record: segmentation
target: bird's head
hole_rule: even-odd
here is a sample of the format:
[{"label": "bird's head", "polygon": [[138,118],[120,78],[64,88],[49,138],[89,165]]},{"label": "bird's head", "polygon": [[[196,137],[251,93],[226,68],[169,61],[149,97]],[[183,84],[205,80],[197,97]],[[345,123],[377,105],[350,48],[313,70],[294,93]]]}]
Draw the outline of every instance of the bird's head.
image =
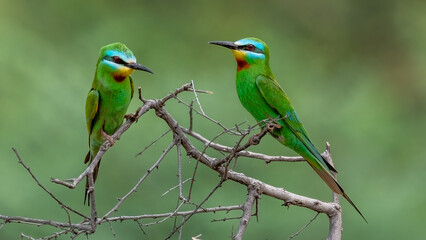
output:
[{"label": "bird's head", "polygon": [[111,74],[117,81],[121,81],[134,72],[134,70],[139,70],[148,72],[153,73],[150,69],[136,62],[136,59],[131,50],[121,43],[112,43],[101,48],[100,57],[98,61],[98,70],[101,70]]},{"label": "bird's head", "polygon": [[249,37],[251,38],[246,38],[239,40],[235,42],[221,41],[212,41],[208,43],[225,47],[231,49],[234,55],[238,65],[237,68],[238,71],[249,68],[255,64],[260,66],[264,66],[269,65],[269,49],[265,42],[257,38]]}]

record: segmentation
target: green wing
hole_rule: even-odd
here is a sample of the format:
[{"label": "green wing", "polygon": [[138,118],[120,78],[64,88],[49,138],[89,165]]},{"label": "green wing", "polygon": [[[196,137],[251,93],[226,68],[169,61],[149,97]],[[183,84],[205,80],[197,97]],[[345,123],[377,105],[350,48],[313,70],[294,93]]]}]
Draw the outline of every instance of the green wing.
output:
[{"label": "green wing", "polygon": [[257,86],[266,102],[277,112],[282,116],[284,116],[283,120],[286,125],[293,133],[297,138],[306,148],[312,155],[314,155],[317,161],[312,163],[316,167],[320,169],[324,168],[337,172],[328,162],[324,160],[318,151],[312,143],[308,137],[307,133],[299,119],[289,99],[283,90],[274,79],[261,75],[259,75],[256,79]]},{"label": "green wing", "polygon": [[361,216],[366,221],[367,221],[360,211],[331,174],[330,175],[330,170],[337,172],[328,162],[323,159],[308,137],[306,132],[297,116],[297,115],[294,109],[285,93],[275,80],[262,75],[261,75],[256,78],[257,86],[266,102],[278,113],[282,116],[286,116],[283,120],[285,124],[315,158],[316,159],[306,159],[316,172],[333,191],[337,193],[342,194]]},{"label": "green wing", "polygon": [[131,100],[133,98],[134,92],[134,84],[132,79],[129,75],[129,78],[131,86]]},{"label": "green wing", "polygon": [[87,97],[86,102],[85,108],[86,118],[86,122],[89,135],[91,134],[92,126],[92,122],[95,116],[98,111],[99,105],[99,93],[97,90],[93,89],[91,89]]}]

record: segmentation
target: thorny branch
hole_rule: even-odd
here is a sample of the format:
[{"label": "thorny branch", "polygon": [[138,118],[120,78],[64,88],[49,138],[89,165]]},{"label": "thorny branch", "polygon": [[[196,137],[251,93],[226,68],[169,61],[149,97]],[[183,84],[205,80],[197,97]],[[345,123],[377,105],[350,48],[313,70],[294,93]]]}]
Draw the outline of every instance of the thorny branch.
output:
[{"label": "thorny branch", "polygon": [[250,185],[249,187],[248,185],[248,191],[249,191],[247,200],[243,207],[243,212],[237,234],[235,235],[234,240],[242,240],[245,232],[247,228],[252,215],[252,209],[256,199],[259,197],[258,188],[258,187],[254,185]]},{"label": "thorny branch", "polygon": [[[0,215],[3,221],[0,228],[9,223],[19,223],[30,224],[38,226],[47,225],[55,227],[61,230],[43,239],[52,239],[65,234],[72,233],[71,240],[82,234],[91,234],[95,232],[98,225],[108,223],[115,240],[116,236],[110,222],[136,221],[143,232],[142,226],[146,225],[138,221],[142,219],[154,219],[163,218],[155,223],[163,222],[172,217],[182,216],[180,224],[174,227],[166,239],[178,232],[181,239],[182,229],[186,222],[195,214],[212,212],[242,210],[243,214],[240,218],[240,224],[234,239],[242,239],[251,218],[254,204],[261,195],[269,196],[284,201],[286,206],[293,205],[308,208],[318,213],[325,213],[329,218],[329,240],[341,239],[342,227],[342,216],[337,194],[333,194],[333,202],[325,202],[289,192],[282,188],[273,186],[228,168],[229,164],[232,160],[242,156],[262,160],[267,163],[274,162],[299,162],[305,160],[299,157],[270,156],[245,150],[251,146],[258,144],[268,131],[281,127],[271,122],[261,129],[260,133],[252,135],[253,127],[245,130],[239,129],[238,125],[230,129],[226,128],[223,124],[206,115],[196,93],[212,93],[207,91],[196,90],[191,82],[182,86],[161,99],[143,99],[140,87],[138,88],[139,98],[143,103],[132,116],[127,118],[126,122],[111,136],[115,140],[119,140],[122,134],[129,129],[131,125],[150,110],[154,110],[157,116],[163,120],[170,129],[143,149],[140,154],[170,131],[172,131],[174,137],[172,142],[158,159],[139,180],[134,187],[113,206],[102,218],[98,219],[94,192],[93,175],[94,168],[108,149],[112,146],[108,140],[102,145],[97,155],[86,169],[78,177],[65,180],[51,178],[52,182],[74,189],[87,176],[89,180],[89,190],[91,197],[91,216],[87,217],[64,203],[42,185],[31,171],[29,167],[23,162],[16,149],[12,148],[20,163],[28,172],[37,184],[57,202],[65,211],[68,217],[68,222],[61,222],[50,220]],[[149,175],[155,169],[174,146],[177,146],[178,156],[178,185],[170,189],[179,188],[178,204],[175,210],[171,212],[158,214],[146,214],[131,216],[110,217],[112,213],[117,212],[119,208],[129,196],[133,194]],[[216,187],[198,204],[190,202],[190,194],[185,198],[183,194],[183,183],[192,178],[182,181],[181,156],[180,151],[181,147],[186,151],[187,155],[202,164],[219,173],[220,180]],[[249,192],[246,202],[240,205],[204,208],[203,205],[224,182],[229,180],[236,182],[246,186]],[[221,127],[224,132],[218,135],[231,134],[241,137],[236,145],[232,147],[222,145],[209,140],[193,130],[193,111]],[[183,128],[165,109],[165,102],[174,99],[190,108],[190,129]],[[201,111],[196,110],[193,106],[193,101],[189,105],[177,97],[181,93],[186,91],[193,92]],[[209,156],[204,152],[208,147],[222,153],[229,153],[225,157],[218,159]],[[189,136],[204,144],[204,149],[201,151],[192,144],[188,137]],[[326,151],[321,155],[332,164],[329,144],[327,142]],[[189,211],[178,211],[183,204],[194,204],[195,208]],[[83,219],[77,223],[71,223],[70,213],[74,213]],[[244,137],[251,136],[245,144],[241,145]],[[22,233],[21,236],[30,239],[34,238]],[[293,236],[300,233],[315,218]]]}]

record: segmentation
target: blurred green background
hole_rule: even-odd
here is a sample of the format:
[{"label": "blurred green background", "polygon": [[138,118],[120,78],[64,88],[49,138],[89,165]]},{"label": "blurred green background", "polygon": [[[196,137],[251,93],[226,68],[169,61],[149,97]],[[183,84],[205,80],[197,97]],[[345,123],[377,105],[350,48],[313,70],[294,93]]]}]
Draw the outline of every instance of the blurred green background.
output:
[{"label": "blurred green background", "polygon": [[[200,100],[206,113],[229,127],[246,120],[253,126],[254,121],[239,103],[235,89],[236,64],[230,51],[206,43],[213,40],[235,40],[254,35],[267,42],[271,51],[271,67],[279,82],[289,95],[314,143],[322,152],[326,140],[330,142],[340,182],[368,220],[367,225],[350,205],[342,199],[344,228],[343,239],[425,239],[426,190],[425,138],[426,106],[426,69],[426,1],[369,1],[365,0],[329,1],[129,1],[1,1],[0,6],[0,133],[0,214],[67,221],[66,213],[36,185],[24,168],[18,164],[10,147],[16,147],[24,160],[44,185],[70,206],[89,214],[89,208],[83,205],[83,184],[73,191],[49,182],[51,177],[64,179],[77,176],[84,170],[83,159],[88,150],[84,111],[85,97],[90,88],[100,47],[112,42],[121,41],[131,49],[140,62],[154,71],[155,75],[138,72],[133,74],[135,85],[142,87],[145,98],[159,98],[185,83],[195,80],[196,88],[213,91],[214,95],[201,95]],[[171,141],[170,134],[138,158],[133,156],[168,128],[150,111],[127,132],[104,157],[96,189],[99,212],[101,216],[117,202],[116,198],[124,195],[156,160]],[[306,163],[275,163],[267,165],[258,160],[240,159],[236,170],[292,192],[328,201],[331,197],[330,190]],[[160,198],[162,193],[177,184],[176,152],[175,148],[137,192],[113,216],[169,212],[176,207],[176,191]],[[259,203],[259,223],[254,219],[250,222],[245,239],[287,239],[316,214],[312,211],[292,206],[288,210],[281,202],[263,195]],[[240,212],[195,215],[184,228],[182,240],[201,234],[201,239],[226,239],[237,231],[238,220],[211,223],[212,219],[240,216]],[[145,236],[135,222],[112,223],[117,239],[163,239],[173,227],[173,219],[144,229]],[[227,181],[204,206],[209,207],[244,203],[246,197],[246,188]],[[56,229],[18,224],[6,224],[0,231],[0,239],[18,239],[21,232],[34,237],[51,235]],[[217,175],[203,166],[198,171],[192,200],[199,203],[218,182]],[[328,218],[321,215],[296,239],[324,239],[328,232]],[[273,155],[295,155],[270,137],[265,137],[261,144],[251,150]],[[195,130],[211,138],[222,130],[201,117],[195,117]],[[188,109],[172,100],[166,107],[185,127],[188,123]],[[114,239],[109,226],[104,224],[88,239]],[[191,177],[195,162],[184,157],[184,178]],[[232,146],[238,139],[231,136],[222,136],[218,141]],[[133,112],[141,103],[135,98],[128,110]],[[190,92],[181,96],[188,101],[193,98]],[[210,151],[214,157],[221,156]]]}]

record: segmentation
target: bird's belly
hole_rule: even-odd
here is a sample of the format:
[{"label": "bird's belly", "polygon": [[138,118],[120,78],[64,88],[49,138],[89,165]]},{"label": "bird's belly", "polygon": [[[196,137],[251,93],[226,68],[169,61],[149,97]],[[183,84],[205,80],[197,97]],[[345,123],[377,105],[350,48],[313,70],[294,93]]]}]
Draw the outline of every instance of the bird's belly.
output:
[{"label": "bird's belly", "polygon": [[[274,110],[266,101],[261,94],[257,87],[249,88],[244,88],[237,89],[239,98],[242,104],[245,108],[255,119],[258,122],[269,119],[278,119],[283,117]],[[281,125],[281,129],[276,129],[270,134],[281,143],[287,146],[294,146],[296,138],[289,132],[291,132],[285,124],[283,120],[277,120],[277,123]]]},{"label": "bird's belly", "polygon": [[107,98],[103,98],[101,101],[100,111],[104,113],[103,126],[104,130],[108,135],[112,135],[118,128],[122,124],[123,120],[128,108],[131,99],[131,95],[130,91],[116,91]]},{"label": "bird's belly", "polygon": [[250,91],[247,89],[239,89],[238,94],[240,101],[244,107],[256,120],[258,122],[262,121],[266,119],[274,119],[280,116],[269,106],[269,105],[264,99],[260,92],[256,89]]}]

